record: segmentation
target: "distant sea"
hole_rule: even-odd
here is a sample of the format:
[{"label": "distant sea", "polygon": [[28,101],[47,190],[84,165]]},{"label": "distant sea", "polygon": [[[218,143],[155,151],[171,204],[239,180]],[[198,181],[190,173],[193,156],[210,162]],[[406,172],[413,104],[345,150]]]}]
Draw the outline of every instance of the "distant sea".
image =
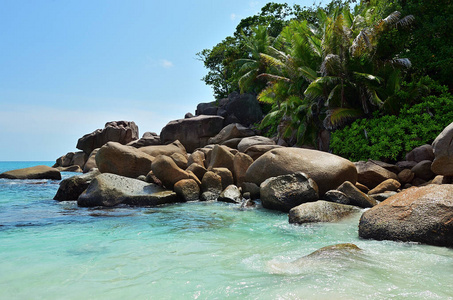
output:
[{"label": "distant sea", "polygon": [[[453,299],[453,249],[400,242],[363,240],[358,238],[357,227],[360,214],[339,223],[313,224],[298,226],[290,225],[286,214],[260,208],[240,209],[237,205],[213,202],[195,202],[149,208],[124,207],[110,208],[79,208],[75,202],[59,202],[52,200],[58,188],[59,181],[47,180],[12,180],[0,179],[0,299],[222,299],[228,297],[232,299]],[[320,248],[339,243],[354,243],[363,250],[356,254],[328,256],[304,259],[296,263],[292,262]],[[0,172],[41,164],[52,166],[53,162],[0,162]],[[76,173],[63,173],[64,179]]]}]

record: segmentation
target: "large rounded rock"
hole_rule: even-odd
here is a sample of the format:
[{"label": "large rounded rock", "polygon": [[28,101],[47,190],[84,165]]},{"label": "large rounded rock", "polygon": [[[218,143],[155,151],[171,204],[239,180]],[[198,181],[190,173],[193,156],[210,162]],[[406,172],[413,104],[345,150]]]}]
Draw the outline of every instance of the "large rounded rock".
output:
[{"label": "large rounded rock", "polygon": [[207,172],[207,169],[200,165],[196,163],[192,163],[186,170],[188,173],[189,171],[192,172],[201,182],[201,180],[206,172]]},{"label": "large rounded rock", "polygon": [[264,208],[272,209],[287,212],[292,208],[303,203],[308,202],[317,201],[319,198],[317,183],[314,181],[305,174],[301,172],[293,174],[282,175],[270,178],[261,183],[260,188],[261,201]]},{"label": "large rounded rock", "polygon": [[201,166],[206,167],[205,162],[205,153],[197,150],[198,151],[195,151],[191,154],[189,155],[188,160],[188,166],[193,165],[191,164],[196,163]]},{"label": "large rounded rock", "polygon": [[360,237],[364,238],[380,240],[410,241],[442,246],[453,246],[453,185],[445,184],[447,185],[430,185],[423,187],[414,187],[405,190],[391,197],[365,212],[360,219],[359,230]]},{"label": "large rounded rock", "polygon": [[141,175],[147,175],[151,169],[151,165],[154,159],[155,158],[133,147],[122,145],[116,142],[109,142],[100,148],[95,157],[97,167],[101,173],[111,173],[128,177],[135,178]]},{"label": "large rounded rock", "polygon": [[200,193],[200,188],[198,184],[195,180],[191,179],[185,179],[178,181],[174,186],[174,190],[176,193],[182,200],[187,201],[195,201],[199,199]]},{"label": "large rounded rock", "polygon": [[98,176],[92,180],[85,192],[80,195],[77,201],[79,206],[87,207],[100,206],[105,206],[109,207],[124,204],[135,206],[154,206],[162,204],[173,203],[177,202],[178,198],[175,192],[166,190],[154,184],[150,184],[140,180],[125,177],[113,174],[106,173]]},{"label": "large rounded rock", "polygon": [[289,212],[289,223],[294,223],[301,224],[305,223],[322,222],[335,222],[340,220],[351,215],[360,211],[360,209],[354,206],[319,200],[319,201],[307,203],[302,204],[293,208]]},{"label": "large rounded rock", "polygon": [[212,151],[210,152],[210,156],[208,168],[209,169],[220,167],[227,168],[230,170],[234,170],[234,155],[230,152],[228,147],[225,146],[215,145]]},{"label": "large rounded rock", "polygon": [[434,160],[432,166],[432,170],[435,174],[440,175],[449,176],[453,176],[453,123],[451,123],[438,135],[432,144],[434,155]]},{"label": "large rounded rock", "polygon": [[106,122],[104,129],[99,129],[89,134],[84,135],[83,137],[79,139],[76,147],[85,152],[88,156],[94,149],[99,148],[105,144],[110,141],[119,143],[124,145],[134,140],[138,139],[138,129],[137,125],[133,122],[125,121],[115,121],[111,122]]},{"label": "large rounded rock", "polygon": [[305,173],[317,183],[319,190],[319,195],[322,196],[326,191],[335,189],[345,181],[349,181],[355,183],[357,179],[357,171],[353,163],[348,160],[335,155],[324,152],[313,150],[298,148],[278,148],[269,151],[256,160],[249,168],[246,173],[246,181],[255,183],[259,185],[268,178],[276,176],[301,172]]},{"label": "large rounded rock", "polygon": [[206,201],[212,201],[217,200],[217,199],[222,191],[222,180],[220,176],[211,171],[207,171],[209,172],[206,172],[202,179],[202,182],[201,187],[202,191],[201,200]]},{"label": "large rounded rock", "polygon": [[237,138],[242,138],[252,136],[256,133],[253,130],[243,126],[243,125],[237,123],[233,123],[228,125],[221,130],[217,135],[209,139],[208,142],[210,144],[221,144],[229,140]]},{"label": "large rounded rock", "polygon": [[87,173],[80,175],[73,176],[65,179],[60,182],[59,188],[56,194],[53,199],[60,201],[64,201],[77,200],[80,195],[87,189],[91,181],[97,176],[101,174],[98,169],[94,169]]},{"label": "large rounded rock", "polygon": [[167,145],[160,145],[148,146],[139,148],[139,150],[149,155],[156,157],[159,155],[163,155],[170,156],[175,153],[178,153],[187,156],[187,153],[185,147],[177,140]]},{"label": "large rounded rock", "polygon": [[429,160],[424,160],[416,164],[411,170],[415,175],[415,176],[424,180],[427,181],[434,178],[435,176],[431,169],[432,162]]},{"label": "large rounded rock", "polygon": [[397,180],[398,178],[396,174],[380,166],[372,161],[361,161],[354,163],[357,169],[358,177],[357,181],[363,184],[372,190],[374,188],[382,182],[388,179],[393,179]]},{"label": "large rounded rock", "polygon": [[230,185],[234,184],[233,174],[232,173],[229,169],[225,168],[213,168],[210,170],[221,177],[222,189],[223,190],[224,189]]},{"label": "large rounded rock", "polygon": [[433,147],[430,145],[422,145],[422,146],[414,148],[413,150],[406,154],[406,160],[409,161],[414,161],[418,163],[419,162],[426,160],[432,161],[434,160],[434,156]]},{"label": "large rounded rock", "polygon": [[237,148],[240,152],[244,152],[249,148],[253,146],[260,145],[275,145],[275,141],[269,138],[261,136],[250,136],[252,137],[243,138],[239,143],[237,147]]},{"label": "large rounded rock", "polygon": [[48,166],[42,165],[37,166],[25,168],[8,171],[0,174],[0,178],[13,179],[48,179],[59,180],[61,179],[61,175],[60,171],[54,168]]},{"label": "large rounded rock", "polygon": [[173,159],[167,156],[163,155],[158,155],[154,160],[151,167],[154,175],[162,182],[165,187],[169,189],[173,189],[174,184],[181,180],[190,178],[189,173],[183,170],[177,166]]},{"label": "large rounded rock", "polygon": [[160,136],[161,140],[164,144],[178,140],[182,143],[188,152],[192,152],[197,148],[207,145],[209,139],[219,133],[223,126],[224,117],[204,115],[186,119],[181,119],[169,122],[162,130]]}]

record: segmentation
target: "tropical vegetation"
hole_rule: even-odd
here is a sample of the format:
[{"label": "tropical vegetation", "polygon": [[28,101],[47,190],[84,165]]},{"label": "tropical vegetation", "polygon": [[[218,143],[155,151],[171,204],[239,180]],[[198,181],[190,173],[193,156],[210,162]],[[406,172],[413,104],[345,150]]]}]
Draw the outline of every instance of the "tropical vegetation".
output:
[{"label": "tropical vegetation", "polygon": [[[233,37],[229,37],[211,49],[204,49],[198,55],[210,72],[202,79],[213,87],[216,98],[220,99],[235,91],[255,93],[265,109],[266,115],[257,127],[269,136],[276,136],[289,144],[308,145],[342,155],[354,160],[369,158],[397,160],[413,147],[430,142],[448,121],[453,107],[451,92],[453,83],[448,73],[452,70],[453,38],[445,20],[453,21],[453,4],[446,0],[436,2],[419,0],[409,1],[344,1],[334,0],[324,7],[303,7],[284,4],[268,3],[259,14],[242,20],[238,26]],[[330,148],[325,143],[325,135],[332,135]]]}]

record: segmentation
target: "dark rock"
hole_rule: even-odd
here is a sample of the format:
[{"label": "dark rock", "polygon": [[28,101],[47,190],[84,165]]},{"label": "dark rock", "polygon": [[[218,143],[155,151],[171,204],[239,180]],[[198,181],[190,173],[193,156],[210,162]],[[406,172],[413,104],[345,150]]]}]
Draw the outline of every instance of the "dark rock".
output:
[{"label": "dark rock", "polygon": [[340,220],[351,215],[360,211],[360,209],[354,206],[341,204],[327,201],[319,200],[319,201],[307,203],[302,204],[293,208],[289,212],[289,223],[294,223],[301,224],[305,223],[322,222],[335,222]]},{"label": "dark rock", "polygon": [[381,193],[377,194],[373,194],[372,197],[373,198],[376,200],[381,202],[384,201],[390,197],[395,195],[398,193],[394,191],[390,191],[390,192]]},{"label": "dark rock", "polygon": [[90,155],[93,150],[102,146],[108,142],[117,142],[124,145],[134,140],[138,139],[138,129],[137,125],[133,122],[125,121],[115,121],[111,122],[106,122],[104,129],[99,129],[89,134],[84,135],[83,137],[78,140],[77,147],[88,155]]},{"label": "dark rock", "polygon": [[374,160],[369,160],[369,162],[371,162],[387,170],[396,174],[398,174],[401,170],[402,169],[398,166],[394,164],[390,164],[385,162]]},{"label": "dark rock", "polygon": [[381,240],[409,241],[449,247],[453,246],[453,185],[429,185],[427,186],[418,188],[414,187],[403,191],[391,197],[365,212],[360,219],[359,230],[359,236],[363,238]]},{"label": "dark rock", "polygon": [[288,174],[292,174],[298,172],[302,172],[306,174],[317,183],[320,197],[329,190],[335,189],[345,181],[350,181],[355,183],[357,179],[357,171],[353,163],[345,159],[335,155],[324,152],[313,150],[298,148],[282,148],[273,149],[269,151],[256,160],[249,168],[246,173],[246,181],[255,183],[258,185],[268,178]]},{"label": "dark rock", "polygon": [[101,174],[98,169],[94,169],[87,173],[80,175],[73,176],[65,179],[60,182],[59,188],[56,194],[53,199],[60,201],[68,201],[72,200],[76,201],[81,194],[86,190],[92,180],[97,176]]},{"label": "dark rock", "polygon": [[219,116],[211,116],[203,115],[187,119],[181,119],[169,122],[162,130],[160,136],[161,139],[164,144],[179,140],[184,146],[188,152],[192,152],[197,148],[207,145],[209,139],[219,133],[223,126],[223,118]]},{"label": "dark rock", "polygon": [[407,169],[411,169],[418,163],[414,161],[400,161],[396,163],[396,167],[397,166],[402,170]]},{"label": "dark rock", "polygon": [[318,188],[316,182],[302,172],[298,172],[293,174],[282,175],[270,178],[264,181],[260,186],[260,190],[261,200],[264,208],[272,209],[287,212],[292,208],[303,203],[308,202],[316,201],[319,199]]},{"label": "dark rock", "polygon": [[185,119],[192,118],[195,116],[191,113],[189,112],[187,113],[186,113],[184,117]]},{"label": "dark rock", "polygon": [[350,204],[350,200],[348,196],[344,194],[344,193],[337,190],[331,190],[329,191],[328,191],[324,194],[323,199],[324,200],[331,202],[348,205]]},{"label": "dark rock", "polygon": [[218,105],[216,101],[212,101],[214,102],[205,103],[201,103],[197,105],[196,112],[195,111],[196,116],[203,115],[217,115]]},{"label": "dark rock", "polygon": [[414,161],[418,163],[425,160],[428,160],[432,162],[434,160],[434,156],[433,147],[430,145],[423,145],[421,146],[413,149],[413,150],[406,154],[406,161]]},{"label": "dark rock", "polygon": [[44,179],[61,180],[61,172],[56,169],[48,166],[42,165],[37,166],[25,168],[8,171],[0,174],[0,178],[13,179]]},{"label": "dark rock", "polygon": [[426,181],[430,180],[435,177],[435,175],[432,171],[431,169],[432,161],[428,160],[425,160],[418,163],[410,170],[416,175],[414,176],[422,179]]},{"label": "dark rock", "polygon": [[249,193],[251,199],[255,200],[260,198],[260,187],[254,183],[248,182],[243,182],[241,186],[243,194]]},{"label": "dark rock", "polygon": [[245,126],[248,126],[260,122],[263,117],[263,114],[259,103],[254,95],[248,94],[241,94],[234,92],[229,95],[227,99],[222,99],[219,103],[219,108],[217,114],[225,117],[225,121],[224,126],[232,123],[239,123]]},{"label": "dark rock", "polygon": [[230,148],[237,149],[237,147],[239,143],[243,138],[233,138],[221,143],[221,145],[224,145]]}]

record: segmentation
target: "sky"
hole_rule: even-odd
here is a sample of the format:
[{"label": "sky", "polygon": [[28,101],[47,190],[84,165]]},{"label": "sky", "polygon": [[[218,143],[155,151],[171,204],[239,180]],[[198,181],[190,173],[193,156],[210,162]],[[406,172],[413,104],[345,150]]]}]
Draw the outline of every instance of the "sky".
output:
[{"label": "sky", "polygon": [[[214,101],[212,89],[200,79],[208,72],[196,55],[201,50],[212,47],[234,32],[241,19],[256,14],[269,1],[239,0],[168,0],[164,1],[146,0],[0,0],[0,161],[52,161],[69,152],[76,151],[77,140],[84,135],[104,126],[106,122],[122,120],[133,121],[138,125],[140,137],[146,130],[158,133],[169,121],[182,118],[188,112],[194,113],[198,103]],[[313,0],[294,1],[272,1],[311,7]]]}]

